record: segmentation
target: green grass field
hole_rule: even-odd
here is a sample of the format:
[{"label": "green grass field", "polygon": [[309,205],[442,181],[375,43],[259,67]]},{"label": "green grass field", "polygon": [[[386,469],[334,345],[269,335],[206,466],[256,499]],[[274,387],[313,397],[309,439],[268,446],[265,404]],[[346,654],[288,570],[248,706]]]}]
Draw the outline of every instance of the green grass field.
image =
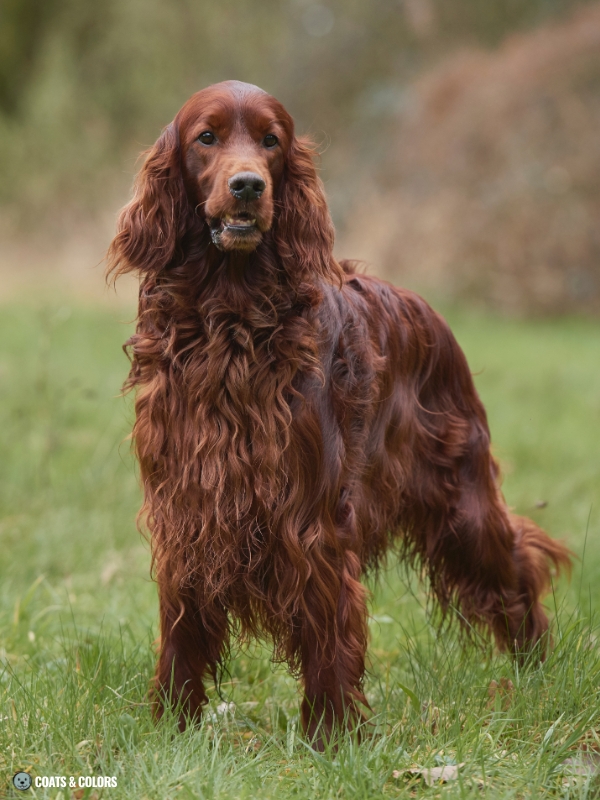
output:
[{"label": "green grass field", "polygon": [[[0,797],[105,798],[256,798],[507,797],[599,797],[594,753],[600,749],[600,654],[595,613],[600,603],[600,325],[589,321],[515,322],[456,312],[447,315],[468,357],[489,415],[495,449],[505,472],[504,490],[509,504],[568,542],[580,558],[570,584],[563,580],[548,601],[554,620],[555,650],[546,662],[520,668],[482,641],[462,646],[453,628],[439,633],[428,617],[426,588],[393,564],[373,587],[370,662],[366,693],[376,713],[360,747],[348,736],[336,754],[316,754],[304,743],[298,725],[299,689],[283,668],[270,665],[268,647],[236,653],[219,697],[214,690],[202,726],[179,735],[171,719],[154,726],[146,700],[157,627],[156,589],[149,576],[149,548],[134,527],[140,492],[127,438],[132,419],[131,401],[117,396],[128,366],[120,347],[129,330],[115,312],[49,303],[43,307],[8,305],[0,313],[0,735]],[[102,789],[36,788],[24,793],[12,789],[11,776],[21,768],[36,776],[116,776],[118,787]],[[408,769],[461,764],[456,781],[429,787]],[[581,776],[563,763],[568,758],[582,759]],[[509,688],[489,695],[492,680]]]}]

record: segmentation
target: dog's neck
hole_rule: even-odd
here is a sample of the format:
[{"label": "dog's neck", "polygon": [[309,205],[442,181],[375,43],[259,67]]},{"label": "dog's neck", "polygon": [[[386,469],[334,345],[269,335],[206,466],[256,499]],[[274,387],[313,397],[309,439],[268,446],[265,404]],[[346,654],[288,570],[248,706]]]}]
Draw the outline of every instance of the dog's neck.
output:
[{"label": "dog's neck", "polygon": [[174,318],[195,313],[205,317],[217,311],[220,315],[229,314],[236,318],[255,322],[260,330],[267,324],[275,328],[284,317],[292,313],[304,314],[307,308],[317,305],[320,295],[317,286],[301,280],[299,274],[291,274],[279,256],[271,232],[267,232],[257,249],[250,252],[238,250],[225,252],[216,248],[204,230],[201,235],[186,243],[185,256],[181,253],[176,263],[148,282],[163,294],[165,304],[171,307]]}]

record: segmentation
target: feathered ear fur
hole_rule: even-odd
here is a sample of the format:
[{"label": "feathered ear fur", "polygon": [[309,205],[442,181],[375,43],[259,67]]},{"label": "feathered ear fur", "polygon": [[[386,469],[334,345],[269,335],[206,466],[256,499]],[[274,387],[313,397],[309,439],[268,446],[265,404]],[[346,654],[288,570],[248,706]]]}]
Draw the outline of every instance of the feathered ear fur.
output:
[{"label": "feathered ear fur", "polygon": [[299,278],[309,277],[314,278],[315,274],[326,278],[339,277],[340,270],[332,256],[334,237],[334,230],[324,193],[323,185],[317,174],[314,163],[315,149],[308,139],[294,137],[288,154],[280,200],[280,209],[275,225],[274,237],[279,255],[290,275]]},{"label": "feathered ear fur", "polygon": [[109,248],[107,274],[117,276],[126,272],[137,271],[143,274],[155,273],[167,266],[173,259],[178,246],[189,225],[190,210],[181,173],[178,125],[174,122],[167,126],[153,147],[149,150],[144,164],[135,182],[133,199],[122,211],[119,217],[116,235]]}]

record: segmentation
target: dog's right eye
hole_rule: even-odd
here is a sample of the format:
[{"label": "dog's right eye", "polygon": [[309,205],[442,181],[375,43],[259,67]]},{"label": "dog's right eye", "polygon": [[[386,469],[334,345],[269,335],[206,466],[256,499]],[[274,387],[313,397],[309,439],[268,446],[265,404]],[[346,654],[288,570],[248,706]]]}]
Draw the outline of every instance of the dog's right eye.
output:
[{"label": "dog's right eye", "polygon": [[205,145],[210,145],[212,144],[217,140],[213,133],[209,131],[205,131],[198,136],[198,141]]}]

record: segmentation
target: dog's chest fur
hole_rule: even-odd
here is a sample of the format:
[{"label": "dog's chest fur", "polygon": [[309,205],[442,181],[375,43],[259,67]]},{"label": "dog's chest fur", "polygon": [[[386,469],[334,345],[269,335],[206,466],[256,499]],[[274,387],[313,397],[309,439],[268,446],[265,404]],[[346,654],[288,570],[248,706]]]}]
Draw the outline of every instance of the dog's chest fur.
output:
[{"label": "dog's chest fur", "polygon": [[305,319],[299,325],[306,327],[306,339],[300,348],[288,328],[299,324],[297,319],[291,317],[270,325],[251,313],[249,318],[218,310],[204,316],[201,333],[187,352],[179,380],[188,425],[178,431],[183,440],[179,447],[173,443],[183,456],[183,467],[190,465],[190,478],[185,487],[185,494],[193,503],[202,528],[213,533],[216,527],[236,539],[255,539],[259,528],[262,532],[271,527],[278,508],[289,494],[290,459],[298,457],[290,446],[296,419],[291,406],[298,406],[296,386],[306,371],[316,364],[314,350]]}]

